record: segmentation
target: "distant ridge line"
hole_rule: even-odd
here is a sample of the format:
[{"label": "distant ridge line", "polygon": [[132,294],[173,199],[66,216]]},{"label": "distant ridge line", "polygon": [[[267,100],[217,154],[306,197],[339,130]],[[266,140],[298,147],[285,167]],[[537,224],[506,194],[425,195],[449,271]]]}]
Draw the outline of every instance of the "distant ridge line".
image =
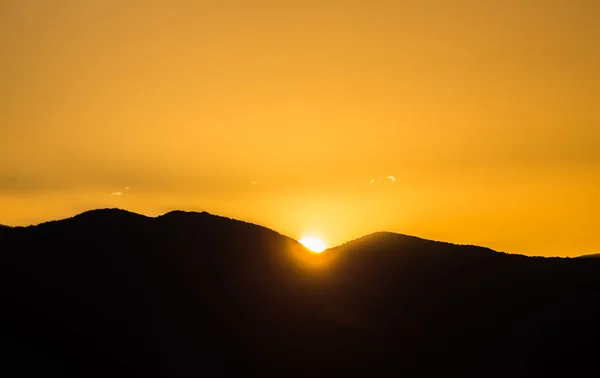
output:
[{"label": "distant ridge line", "polygon": [[[69,217],[23,226],[11,226],[0,224],[0,229],[18,229],[36,227],[64,221],[69,221],[89,217],[112,215],[118,215],[122,217],[138,217],[142,219],[163,219],[194,216],[207,216],[239,222],[252,225],[266,229],[281,235],[286,236],[268,227],[258,224],[242,220],[214,214],[206,211],[191,211],[175,209],[156,216],[149,216],[124,209],[118,208],[100,208],[87,210]],[[498,251],[488,247],[471,244],[462,244],[425,238],[396,232],[386,231],[377,231],[331,247],[327,248],[325,252],[347,247],[354,244],[372,241],[381,238],[400,238],[422,243],[435,243],[459,247],[476,248],[500,254],[504,254],[514,256],[523,256],[535,258],[542,256],[530,256],[521,254]],[[600,258],[600,253],[596,253],[572,257],[545,257],[548,258],[574,258],[589,259]]]}]

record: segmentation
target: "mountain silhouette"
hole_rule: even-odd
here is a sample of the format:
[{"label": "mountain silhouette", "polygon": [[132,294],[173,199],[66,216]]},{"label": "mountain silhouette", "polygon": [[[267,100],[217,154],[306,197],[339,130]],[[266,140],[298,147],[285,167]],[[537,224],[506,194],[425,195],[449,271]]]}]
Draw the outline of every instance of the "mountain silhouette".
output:
[{"label": "mountain silhouette", "polygon": [[593,254],[589,254],[576,257],[578,258],[600,258],[600,253],[597,253]]},{"label": "mountain silhouette", "polygon": [[118,374],[149,377],[244,376],[332,377],[402,375],[407,376],[458,375],[462,377],[514,377],[545,376],[553,373],[576,374],[595,365],[585,354],[597,350],[600,289],[600,263],[595,259],[536,258],[502,253],[485,248],[438,242],[381,231],[314,255],[295,240],[264,227],[207,213],[175,211],[154,218],[116,209],[87,211],[72,218],[28,227],[0,227],[0,275],[2,370],[3,376],[31,376],[96,377]]}]

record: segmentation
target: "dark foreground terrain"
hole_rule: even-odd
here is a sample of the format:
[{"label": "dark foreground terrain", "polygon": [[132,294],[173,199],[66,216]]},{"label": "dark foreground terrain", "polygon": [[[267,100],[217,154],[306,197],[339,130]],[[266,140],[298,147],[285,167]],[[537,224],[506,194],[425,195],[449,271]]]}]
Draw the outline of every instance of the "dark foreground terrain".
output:
[{"label": "dark foreground terrain", "polygon": [[484,248],[435,242],[398,234],[376,233],[315,256],[294,240],[259,226],[203,213],[171,212],[155,219],[119,210],[96,210],[69,219],[25,228],[0,228],[0,376],[63,377],[213,377],[217,376],[306,377],[391,376],[524,377],[556,375],[596,375],[600,337],[600,259],[546,259],[504,254]]}]

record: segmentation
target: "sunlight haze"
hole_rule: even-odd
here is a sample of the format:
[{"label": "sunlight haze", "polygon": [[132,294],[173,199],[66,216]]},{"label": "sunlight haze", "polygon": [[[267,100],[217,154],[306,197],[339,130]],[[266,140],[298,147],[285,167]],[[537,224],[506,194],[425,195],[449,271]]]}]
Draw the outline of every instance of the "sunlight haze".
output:
[{"label": "sunlight haze", "polygon": [[307,248],[313,252],[317,253],[321,253],[322,252],[327,248],[323,241],[321,239],[314,237],[305,237],[299,240],[300,244],[301,243]]},{"label": "sunlight haze", "polygon": [[375,231],[390,231],[457,243],[482,245],[501,251],[531,255],[574,256],[600,252],[600,22],[600,2],[592,0],[327,1],[281,1],[121,0],[85,1],[3,0],[0,9],[0,225],[27,225],[72,216],[87,209],[115,207],[154,216],[176,209],[203,211],[260,224],[296,239],[316,230],[331,247]]}]

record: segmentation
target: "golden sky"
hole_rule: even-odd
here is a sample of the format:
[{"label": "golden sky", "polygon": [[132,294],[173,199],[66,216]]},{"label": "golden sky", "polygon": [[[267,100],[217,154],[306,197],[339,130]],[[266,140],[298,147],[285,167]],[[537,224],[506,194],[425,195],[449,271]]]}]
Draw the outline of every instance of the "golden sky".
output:
[{"label": "golden sky", "polygon": [[154,216],[173,209],[202,210],[259,223],[295,238],[314,233],[332,246],[374,231],[387,230],[452,242],[484,245],[499,250],[523,254],[573,256],[600,251],[600,2],[593,0],[414,0],[362,1],[294,0],[278,1],[125,0],[0,0],[0,224],[23,225],[66,217],[91,208],[118,207]]}]

